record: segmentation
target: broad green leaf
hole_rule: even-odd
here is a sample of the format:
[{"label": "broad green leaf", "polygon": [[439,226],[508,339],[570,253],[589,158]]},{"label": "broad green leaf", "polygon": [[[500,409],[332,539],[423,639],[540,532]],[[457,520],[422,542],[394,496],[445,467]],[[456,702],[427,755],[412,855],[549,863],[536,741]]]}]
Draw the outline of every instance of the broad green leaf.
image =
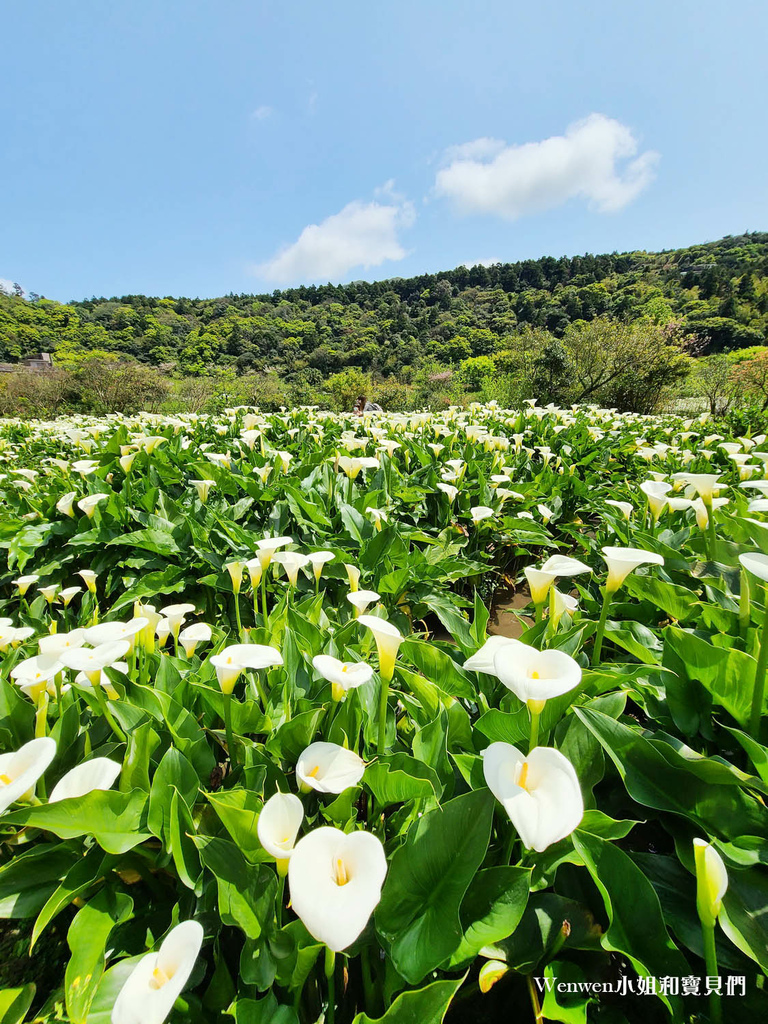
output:
[{"label": "broad green leaf", "polygon": [[54,803],[18,810],[4,816],[6,823],[40,828],[53,833],[64,840],[91,834],[103,849],[109,854],[120,854],[128,851],[150,837],[143,827],[147,799],[146,794],[138,790],[133,790],[129,793],[109,791],[93,791],[81,797],[64,800]]},{"label": "broad green leaf", "polygon": [[17,855],[0,867],[0,918],[26,918],[36,916],[67,873],[79,859],[77,853],[66,844],[38,843],[28,850]]},{"label": "broad green leaf", "polygon": [[[629,957],[641,977],[684,976],[688,971],[688,965],[669,937],[658,898],[651,884],[642,872],[626,854],[616,846],[593,835],[577,830],[573,835],[573,841],[602,896],[610,924],[602,939],[603,948],[625,954]],[[679,1000],[660,996],[670,1010],[679,1015]]]},{"label": "broad green leaf", "polygon": [[372,1018],[365,1013],[359,1013],[354,1019],[353,1024],[442,1024],[454,997],[464,981],[464,976],[457,980],[443,981],[436,981],[419,990],[402,992],[395,999],[392,1004],[382,1017]]},{"label": "broad green leaf", "polygon": [[483,947],[507,938],[514,931],[523,915],[528,899],[531,877],[531,868],[500,866],[480,870],[471,882],[462,902],[460,912],[462,927],[464,931],[461,943],[446,965],[447,969],[473,959]]},{"label": "broad green leaf", "polygon": [[235,845],[227,840],[199,836],[194,839],[203,863],[213,874],[217,882],[219,914],[224,924],[239,927],[248,938],[258,939],[267,923],[272,919],[277,882],[275,871],[265,866],[260,866],[249,863]]},{"label": "broad green leaf", "polygon": [[688,761],[669,747],[666,756],[639,733],[597,711],[575,707],[574,712],[594,734],[616,766],[631,797],[640,804],[676,814],[692,820],[713,835],[731,838],[742,835],[756,835],[768,837],[768,820],[761,803],[740,789],[737,777],[728,772],[729,784],[705,782],[700,776],[701,769],[696,761]]},{"label": "broad green leaf", "polygon": [[67,934],[67,941],[72,954],[65,972],[65,990],[67,1011],[73,1024],[84,1024],[104,968],[106,944],[114,927],[130,918],[133,908],[133,900],[128,896],[105,887],[76,914]]},{"label": "broad green leaf", "polygon": [[448,802],[418,819],[410,829],[405,842],[394,854],[376,913],[376,927],[391,944],[391,956],[397,970],[412,984],[416,984],[429,972],[452,955],[463,938],[459,910],[462,899],[485,855],[490,835],[493,801],[488,792],[471,792]]}]

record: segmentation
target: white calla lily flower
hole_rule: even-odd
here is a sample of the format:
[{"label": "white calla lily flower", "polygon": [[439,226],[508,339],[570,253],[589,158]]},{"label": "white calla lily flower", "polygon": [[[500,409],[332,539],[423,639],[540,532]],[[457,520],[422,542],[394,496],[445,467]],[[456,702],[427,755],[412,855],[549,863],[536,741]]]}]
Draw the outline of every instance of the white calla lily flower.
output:
[{"label": "white calla lily flower", "polygon": [[287,874],[288,862],[294,849],[298,833],[304,818],[304,810],[301,800],[293,794],[277,792],[265,802],[257,822],[257,835],[262,846],[276,861],[280,875]]},{"label": "white calla lily flower", "polygon": [[607,546],[602,548],[602,553],[608,568],[608,577],[606,583],[607,592],[612,593],[619,589],[628,575],[642,565],[664,565],[664,558],[659,554],[632,547],[615,547]]},{"label": "white calla lily flower", "polygon": [[296,767],[296,779],[302,791],[307,792],[312,789],[318,792],[339,794],[346,789],[357,785],[362,777],[365,769],[365,762],[354,752],[334,743],[318,741],[309,745],[300,755]]},{"label": "white calla lily flower", "polygon": [[320,654],[314,657],[312,661],[313,667],[319,672],[321,676],[332,684],[333,699],[339,701],[343,699],[347,691],[356,688],[372,679],[373,669],[364,662],[344,662],[332,656]]},{"label": "white calla lily flower", "polygon": [[580,684],[582,674],[581,669],[575,660],[564,652],[554,649],[540,651],[518,641],[514,646],[510,644],[502,646],[494,653],[494,675],[523,702],[542,702],[570,691]]},{"label": "white calla lily flower", "polygon": [[333,827],[321,827],[303,837],[296,846],[289,862],[288,877],[292,907],[312,936],[335,952],[343,951],[359,937],[379,902],[387,870],[386,856],[381,841],[370,833],[362,831],[347,833]]},{"label": "white calla lily flower", "polygon": [[513,745],[502,742],[494,742],[482,752],[484,776],[489,789],[504,808],[526,847],[541,852],[573,832],[582,820],[584,809],[582,793],[576,773],[570,761],[560,751],[547,747],[536,747],[526,757]]},{"label": "white calla lily flower", "polygon": [[122,768],[122,764],[105,757],[97,757],[79,764],[64,775],[56,785],[50,795],[48,802],[53,803],[63,800],[77,798],[96,790],[109,790],[119,776]]},{"label": "white calla lily flower", "polygon": [[30,741],[14,752],[0,754],[0,813],[4,813],[13,803],[33,795],[36,784],[51,763],[56,753],[56,743],[51,737],[40,737]]},{"label": "white calla lily flower", "polygon": [[187,921],[178,925],[169,932],[157,952],[146,955],[138,963],[120,991],[114,1004],[111,1016],[111,1024],[163,1024],[188,981],[198,957],[204,936],[202,925],[194,921]]}]

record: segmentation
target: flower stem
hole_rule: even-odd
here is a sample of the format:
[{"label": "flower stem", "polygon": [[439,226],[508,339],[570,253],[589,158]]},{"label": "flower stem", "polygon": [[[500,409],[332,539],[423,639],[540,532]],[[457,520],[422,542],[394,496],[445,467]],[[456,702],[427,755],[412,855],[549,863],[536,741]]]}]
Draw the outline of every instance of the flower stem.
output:
[{"label": "flower stem", "polygon": [[377,746],[377,756],[383,756],[386,751],[386,727],[387,711],[389,691],[389,680],[382,675],[379,703],[379,716]]},{"label": "flower stem", "polygon": [[108,707],[108,703],[102,691],[100,684],[97,683],[93,688],[94,696],[99,708],[119,742],[126,742],[126,737],[115,721]]},{"label": "flower stem", "polygon": [[530,720],[529,749],[528,750],[529,754],[536,747],[538,743],[539,727],[540,713],[532,708],[529,702]]},{"label": "flower stem", "polygon": [[231,706],[232,694],[228,693],[224,695],[224,719],[226,736],[227,748],[231,769],[236,767],[235,745],[231,719]]},{"label": "flower stem", "polygon": [[239,640],[242,641],[242,625],[239,601],[239,593],[235,592],[234,595],[234,599],[236,620],[238,636]]},{"label": "flower stem", "polygon": [[764,695],[766,676],[766,670],[768,666],[768,592],[764,592],[765,608],[760,640],[760,646],[755,673],[749,729],[751,735],[756,739],[758,738]]},{"label": "flower stem", "polygon": [[704,501],[708,516],[707,530],[709,553],[710,560],[714,563],[716,555],[716,536],[712,500]]},{"label": "flower stem", "polygon": [[266,579],[267,569],[264,569],[261,580],[261,596],[262,608],[263,624],[266,628],[268,624],[267,602]]},{"label": "flower stem", "polygon": [[531,974],[526,974],[526,982],[527,986],[536,1024],[540,1024],[544,1020],[541,1007],[533,978]]},{"label": "flower stem", "polygon": [[593,666],[599,664],[607,619],[608,611],[612,596],[612,592],[609,592],[606,587],[603,592],[603,602],[599,620],[595,637],[591,663]]},{"label": "flower stem", "polygon": [[49,700],[47,689],[44,689],[37,705],[35,719],[35,738],[45,737],[47,733],[47,712]]},{"label": "flower stem", "polygon": [[328,985],[328,1001],[327,1012],[325,1020],[326,1024],[334,1024],[335,1018],[335,952],[326,947],[325,954],[325,973]]},{"label": "flower stem", "polygon": [[[702,921],[702,932],[707,976],[714,978],[718,976],[717,956],[715,942],[715,927],[705,925]],[[721,1024],[722,1018],[720,993],[713,989],[709,994],[710,1018],[712,1024]]]}]

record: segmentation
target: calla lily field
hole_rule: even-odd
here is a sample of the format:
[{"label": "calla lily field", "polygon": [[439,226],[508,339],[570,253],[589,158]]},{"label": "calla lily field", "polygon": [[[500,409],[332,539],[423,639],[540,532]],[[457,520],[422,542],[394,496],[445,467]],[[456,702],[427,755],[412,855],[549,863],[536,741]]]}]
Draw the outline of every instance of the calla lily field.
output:
[{"label": "calla lily field", "polygon": [[5,421],[0,427],[0,919],[16,959],[1,975],[0,1022],[267,1024],[431,1024],[506,1020],[584,1022],[760,1020],[766,1012],[768,959],[768,438],[750,426],[734,432],[724,420],[621,414],[591,406],[542,408],[532,401],[513,411],[491,403],[428,413],[346,415],[304,408],[270,414],[242,407],[217,415],[71,417],[50,422]]}]

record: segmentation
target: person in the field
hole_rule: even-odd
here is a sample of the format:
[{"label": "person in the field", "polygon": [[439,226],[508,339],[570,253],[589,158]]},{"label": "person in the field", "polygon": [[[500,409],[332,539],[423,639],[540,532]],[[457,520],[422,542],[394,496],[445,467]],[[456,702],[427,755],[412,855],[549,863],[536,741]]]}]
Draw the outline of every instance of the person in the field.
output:
[{"label": "person in the field", "polygon": [[354,409],[355,414],[359,415],[370,412],[379,412],[383,411],[382,407],[378,404],[370,401],[366,396],[362,395],[357,398]]}]

